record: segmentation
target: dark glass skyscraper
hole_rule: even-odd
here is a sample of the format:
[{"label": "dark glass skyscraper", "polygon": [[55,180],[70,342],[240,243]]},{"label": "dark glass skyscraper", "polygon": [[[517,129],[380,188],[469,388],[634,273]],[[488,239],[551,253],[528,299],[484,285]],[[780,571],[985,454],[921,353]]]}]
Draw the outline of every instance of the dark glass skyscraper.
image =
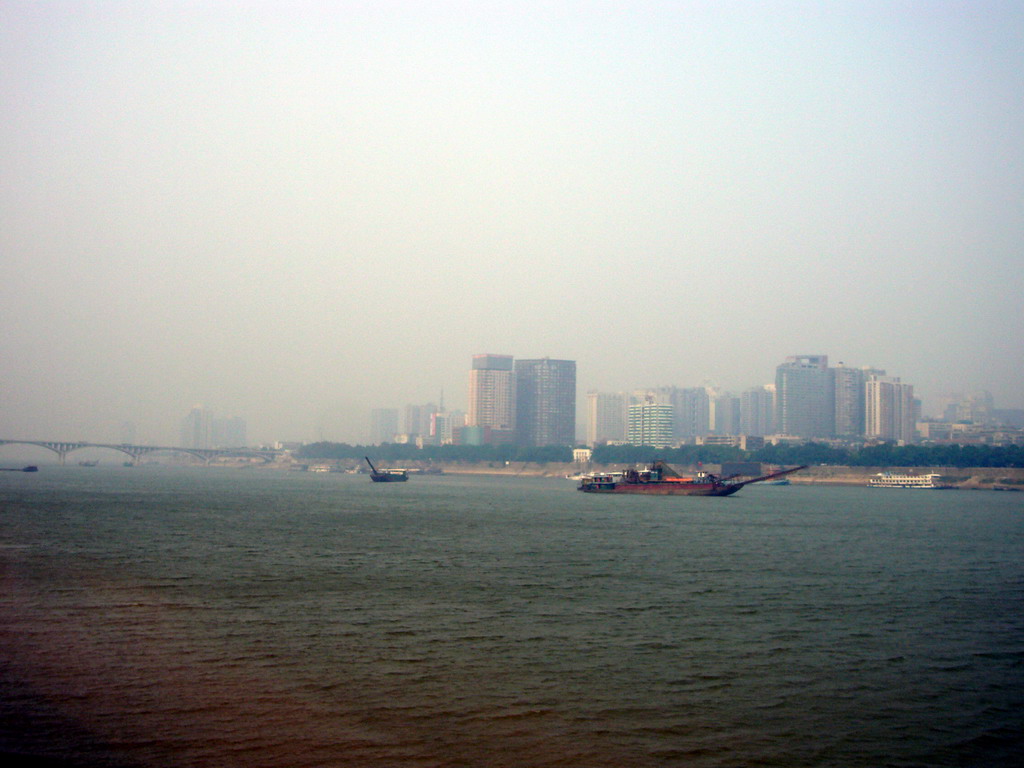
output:
[{"label": "dark glass skyscraper", "polygon": [[576,377],[576,361],[545,359],[515,360],[515,393],[516,401],[515,418],[517,443],[524,446],[571,446],[575,443]]}]

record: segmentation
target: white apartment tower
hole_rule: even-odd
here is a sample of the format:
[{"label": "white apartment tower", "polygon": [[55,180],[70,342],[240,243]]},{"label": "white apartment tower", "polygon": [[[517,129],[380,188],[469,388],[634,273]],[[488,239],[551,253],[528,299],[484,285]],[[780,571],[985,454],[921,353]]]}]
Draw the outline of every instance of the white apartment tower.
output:
[{"label": "white apartment tower", "polygon": [[901,383],[899,377],[889,377],[881,375],[870,375],[865,385],[865,437],[870,439],[895,441],[901,443],[909,443],[914,441],[915,413],[913,385]]},{"label": "white apartment tower", "polygon": [[513,370],[513,357],[509,355],[479,354],[473,356],[472,365],[469,375],[469,386],[467,426],[476,427],[488,427],[499,430],[513,430],[515,423],[515,378]]},{"label": "white apartment tower", "polygon": [[628,410],[627,441],[630,445],[649,446],[656,448],[670,447],[673,443],[674,423],[674,407],[670,404],[650,402],[629,405]]}]

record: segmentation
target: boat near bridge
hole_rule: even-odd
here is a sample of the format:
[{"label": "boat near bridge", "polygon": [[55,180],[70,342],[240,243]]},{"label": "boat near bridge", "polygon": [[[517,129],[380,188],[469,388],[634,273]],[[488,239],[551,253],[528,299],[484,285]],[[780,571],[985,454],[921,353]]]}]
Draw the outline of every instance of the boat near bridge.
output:
[{"label": "boat near bridge", "polygon": [[739,475],[721,476],[701,470],[691,476],[682,476],[663,461],[656,461],[642,469],[628,469],[621,472],[587,474],[582,477],[577,490],[588,493],[660,495],[723,496],[733,495],[746,485],[780,478],[805,468],[806,465],[780,470],[756,478],[744,479]]}]

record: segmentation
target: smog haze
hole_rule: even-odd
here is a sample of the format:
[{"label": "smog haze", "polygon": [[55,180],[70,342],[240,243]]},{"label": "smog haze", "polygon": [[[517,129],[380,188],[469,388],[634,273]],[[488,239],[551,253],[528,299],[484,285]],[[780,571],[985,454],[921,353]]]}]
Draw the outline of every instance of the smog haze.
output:
[{"label": "smog haze", "polygon": [[827,354],[833,362],[882,368],[912,384],[926,406],[949,390],[988,389],[1002,408],[1023,408],[1024,354],[1024,5],[1008,2],[702,2],[57,3],[9,1],[0,6],[0,242],[3,384],[0,394],[0,438],[118,441],[120,424],[132,422],[139,443],[174,444],[181,420],[195,404],[247,420],[250,440],[366,440],[369,409],[432,402],[465,408],[467,373],[476,352],[577,360],[579,391],[712,383],[734,391],[768,382],[788,354]]}]

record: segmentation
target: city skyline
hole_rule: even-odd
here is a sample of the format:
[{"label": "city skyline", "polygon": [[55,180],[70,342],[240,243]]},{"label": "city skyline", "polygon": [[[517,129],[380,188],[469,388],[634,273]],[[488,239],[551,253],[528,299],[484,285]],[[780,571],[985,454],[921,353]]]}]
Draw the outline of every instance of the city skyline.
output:
[{"label": "city skyline", "polygon": [[[631,396],[641,403],[646,394],[656,393],[656,402],[670,402],[666,398],[696,398],[695,402],[677,403],[690,421],[677,424],[674,439],[683,440],[717,432],[706,419],[714,411],[713,394],[735,398],[735,434],[771,434],[763,430],[765,404],[757,401],[764,388],[774,390],[776,382],[725,388],[704,379],[703,383],[646,385],[636,381],[622,390],[600,390],[581,382],[576,383],[576,443],[590,443],[591,394],[626,398],[620,425],[624,435],[628,429],[628,409]],[[346,436],[321,431],[303,436],[294,435],[297,429],[285,429],[284,433],[250,440],[250,444],[270,445],[281,442],[345,442],[354,444],[388,442],[396,435],[417,433],[410,431],[410,420],[415,420],[422,434],[430,434],[432,417],[439,412],[454,416],[458,422],[443,424],[447,433],[465,425],[473,426],[470,420],[474,373],[498,360],[499,366],[512,374],[513,355],[486,353],[471,354],[470,380],[462,389],[441,397],[441,403],[401,401],[372,407],[364,412],[351,414],[360,426]],[[105,425],[98,435],[1,434],[3,438],[93,440],[97,442],[171,445],[180,434],[183,447],[214,447],[216,433],[236,435],[252,432],[250,419],[228,409],[217,411],[204,405],[195,405],[183,411],[169,414],[163,428],[143,430],[138,440],[139,425],[129,419]],[[955,418],[969,421],[975,414],[969,405],[982,397],[988,401],[980,410],[986,412],[1015,407],[997,400],[988,389],[946,390],[935,395],[931,407],[921,407],[920,417],[931,419]],[[906,376],[886,376],[886,370],[871,365],[851,366],[841,362],[830,368],[828,354],[786,355],[783,360],[821,368],[835,375],[859,374],[857,387],[862,388],[868,376],[878,374],[881,380],[909,386],[912,396],[920,400],[915,384]],[[836,436],[844,436],[839,410],[833,402]],[[762,378],[778,380],[778,370],[785,362],[776,366]],[[861,410],[853,419],[864,425],[866,416],[862,397]],[[960,403],[958,416],[951,417],[948,412],[951,402]],[[202,426],[196,425],[195,419],[200,412],[206,423]],[[184,438],[186,422],[194,436]],[[784,427],[771,433],[787,434]],[[700,412],[703,407],[705,414],[702,422]],[[490,427],[485,418],[480,424]]]},{"label": "city skyline", "polygon": [[[746,388],[740,394],[706,384],[701,387],[658,386],[615,392],[586,391],[585,401],[578,401],[575,360],[516,359],[509,354],[473,354],[468,383],[468,413],[457,411],[441,414],[449,430],[443,435],[433,430],[407,430],[403,433],[371,430],[370,444],[394,442],[436,445],[451,442],[459,445],[514,444],[524,446],[630,444],[664,448],[734,437],[755,440],[821,440],[857,443],[877,441],[911,444],[920,440],[949,439],[954,433],[975,443],[991,432],[991,439],[1020,440],[1024,421],[1024,409],[998,409],[990,392],[948,393],[940,414],[926,414],[912,384],[873,366],[830,365],[828,354],[789,355],[775,368],[775,383]],[[398,408],[384,409],[396,425]],[[548,426],[538,429],[535,423],[540,412]],[[407,404],[406,411],[430,407]],[[376,424],[380,408],[370,414]]]},{"label": "city skyline", "polygon": [[246,420],[250,442],[366,439],[371,409],[446,401],[449,410],[466,410],[466,358],[483,350],[577,361],[579,404],[586,391],[711,384],[734,393],[773,382],[775,365],[790,354],[822,352],[851,366],[872,365],[910,382],[930,413],[945,392],[989,390],[1002,408],[1024,408],[1024,282],[1020,201],[1024,195],[1024,6],[1000,2],[904,4],[865,0],[830,3],[636,4],[308,4],[53,4],[11,0],[0,5],[0,239],[3,385],[0,389],[0,436],[118,441],[130,422],[137,441],[162,444],[179,440],[179,422],[195,402]]}]

